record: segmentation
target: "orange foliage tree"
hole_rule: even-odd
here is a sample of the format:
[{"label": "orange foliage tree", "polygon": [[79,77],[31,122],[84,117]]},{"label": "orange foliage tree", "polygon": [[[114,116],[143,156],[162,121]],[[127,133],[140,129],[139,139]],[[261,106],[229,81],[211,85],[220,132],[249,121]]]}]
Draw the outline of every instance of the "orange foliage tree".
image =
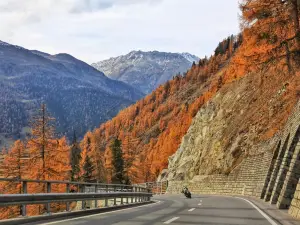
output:
[{"label": "orange foliage tree", "polygon": [[[20,179],[45,180],[57,180],[64,181],[70,179],[70,148],[68,145],[65,137],[59,139],[55,139],[54,134],[54,119],[50,117],[43,103],[36,116],[32,119],[32,134],[30,138],[23,142],[19,140],[15,142],[13,146],[4,157],[3,168],[3,177]],[[20,183],[14,182],[3,182],[0,187],[1,193],[22,193],[22,188]],[[0,214],[0,218],[9,218],[17,216],[21,213],[21,208],[17,207],[9,207],[2,210]],[[28,192],[33,193],[46,192],[46,185],[43,183],[28,183]],[[44,206],[27,206],[28,215],[35,215],[39,214],[45,210]],[[60,184],[52,185],[51,190],[53,192],[65,192],[65,186]],[[51,210],[57,211],[65,208],[65,204],[51,204]]]}]

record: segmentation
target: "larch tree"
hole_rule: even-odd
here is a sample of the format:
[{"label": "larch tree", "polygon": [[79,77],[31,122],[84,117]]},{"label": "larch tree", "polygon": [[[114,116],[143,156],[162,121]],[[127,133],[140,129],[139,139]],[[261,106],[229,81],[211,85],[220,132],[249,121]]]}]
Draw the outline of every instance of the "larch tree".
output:
[{"label": "larch tree", "polygon": [[48,112],[44,103],[38,111],[38,112],[33,118],[31,122],[31,133],[32,133],[31,137],[28,141],[28,146],[30,153],[30,164],[33,166],[32,177],[34,179],[46,180],[47,176],[47,169],[50,165],[47,165],[50,154],[54,151],[56,146],[53,142],[54,138],[54,118],[51,117]]},{"label": "larch tree", "polygon": [[[23,179],[28,169],[25,156],[26,156],[25,147],[24,143],[19,140],[16,141],[11,149],[4,157],[2,168],[3,172],[3,177],[8,178]],[[0,186],[0,194],[20,194],[23,192],[21,183],[16,182],[2,182]],[[1,209],[0,219],[12,218],[22,214],[22,207],[18,206],[11,207],[5,207]]]},{"label": "larch tree", "polygon": [[27,165],[25,156],[27,155],[26,152],[25,146],[23,142],[19,140],[17,140],[14,144],[10,151],[5,155],[2,167],[3,171],[3,176],[7,178],[15,178],[20,179],[24,178],[25,174],[27,170]]},{"label": "larch tree", "polygon": [[247,42],[252,44],[247,46],[252,46],[248,51],[244,51],[244,54],[250,64],[263,67],[274,64],[274,62],[283,59],[290,72],[292,69],[292,59],[299,56],[299,0],[244,0],[240,5],[242,16],[241,24],[244,31],[244,37]]},{"label": "larch tree", "polygon": [[[68,145],[65,137],[59,139],[55,139],[54,132],[54,118],[51,117],[46,108],[46,104],[42,104],[40,109],[37,114],[33,118],[31,124],[32,134],[30,138],[27,143],[27,145],[30,155],[29,161],[30,165],[29,170],[30,174],[29,178],[37,180],[69,180],[70,178],[71,167],[70,164],[70,149]],[[46,192],[46,186],[43,182],[43,184],[32,184],[28,187],[29,191],[33,193],[40,192]],[[31,214],[38,214],[44,211],[46,208],[36,207],[31,207]],[[52,187],[53,191],[65,191],[63,187],[59,185],[55,186],[56,187]]]}]

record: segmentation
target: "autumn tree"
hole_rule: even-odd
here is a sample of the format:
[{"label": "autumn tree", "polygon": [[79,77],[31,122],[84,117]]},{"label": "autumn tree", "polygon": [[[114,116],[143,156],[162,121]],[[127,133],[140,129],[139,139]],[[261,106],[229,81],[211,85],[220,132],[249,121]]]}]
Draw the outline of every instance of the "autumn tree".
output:
[{"label": "autumn tree", "polygon": [[26,158],[26,151],[25,146],[23,142],[19,140],[17,140],[14,144],[10,151],[6,154],[4,158],[2,167],[3,171],[3,176],[7,178],[15,178],[20,179],[24,178],[25,174],[27,170]]},{"label": "autumn tree", "polygon": [[[23,178],[35,180],[69,180],[71,171],[70,162],[70,150],[65,137],[59,139],[55,139],[54,134],[54,120],[47,111],[46,106],[42,104],[41,108],[33,118],[31,124],[32,133],[30,138],[24,142],[16,141],[13,147],[5,159],[5,170],[8,177]],[[45,183],[29,183],[27,188],[29,193],[47,192]],[[46,209],[45,206],[37,205],[33,206],[27,206],[29,216],[30,215],[35,215],[43,213]],[[52,185],[51,190],[54,192],[65,192],[65,186],[58,184],[56,185]],[[65,204],[54,203],[56,204],[51,204],[52,211],[57,211],[65,208]],[[7,190],[6,193],[15,192],[13,186],[6,186]],[[17,187],[17,192],[21,193],[21,187]]]},{"label": "autumn tree", "polygon": [[68,145],[65,137],[60,139],[56,139],[54,134],[55,132],[55,127],[54,125],[55,119],[51,117],[47,110],[46,105],[42,104],[36,115],[32,118],[31,126],[32,134],[27,144],[28,150],[30,154],[30,158],[29,162],[32,170],[31,173],[31,179],[50,180],[65,180],[70,178],[70,173],[71,169],[70,164],[70,149]]},{"label": "autumn tree", "polygon": [[[70,160],[70,150],[65,137],[59,139],[55,139],[54,132],[55,132],[54,121],[55,121],[48,112],[45,104],[42,104],[40,109],[37,114],[33,118],[31,124],[32,135],[28,141],[27,146],[29,151],[30,157],[29,161],[30,165],[30,179],[41,180],[69,180],[71,171]],[[45,183],[40,184],[36,183],[31,183],[28,188],[28,191],[33,193],[40,192],[47,192]],[[30,213],[34,215],[43,213],[45,211],[45,207],[37,206],[32,206],[30,209]],[[51,188],[53,192],[61,192],[65,191],[65,187],[62,185],[56,185]],[[55,203],[54,210],[58,210],[63,206]]]},{"label": "autumn tree", "polygon": [[299,55],[299,6],[297,0],[245,0],[240,5],[242,16],[241,24],[244,31],[245,38],[249,44],[252,47],[249,52],[245,51],[244,55],[248,58],[248,62],[257,66],[257,67],[268,66],[279,60],[284,59],[289,70],[292,71],[292,62],[291,60]]},{"label": "autumn tree", "polygon": [[[28,164],[26,163],[27,157],[25,146],[23,142],[18,139],[7,154],[5,154],[2,164],[3,177],[8,178],[24,179],[26,174],[28,171]],[[0,189],[0,193],[6,194],[10,193],[11,194],[22,194],[22,185],[17,182],[1,182]],[[18,206],[14,206],[12,207],[6,207],[1,209],[0,219],[8,218],[12,218],[22,214],[22,207]]]},{"label": "autumn tree", "polygon": [[46,158],[50,159],[49,158],[49,154],[54,151],[55,145],[53,142],[54,138],[54,118],[51,117],[48,112],[45,104],[42,104],[36,115],[32,118],[31,125],[31,137],[28,142],[28,146],[30,150],[30,164],[35,167],[33,178],[36,179],[46,180],[47,174],[47,167],[48,167]]}]

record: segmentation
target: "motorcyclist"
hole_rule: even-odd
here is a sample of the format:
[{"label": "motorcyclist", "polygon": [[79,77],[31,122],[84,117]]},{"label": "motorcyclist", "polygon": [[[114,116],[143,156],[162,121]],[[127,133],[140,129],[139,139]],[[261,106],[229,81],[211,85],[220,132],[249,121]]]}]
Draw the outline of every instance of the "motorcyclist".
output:
[{"label": "motorcyclist", "polygon": [[191,194],[187,187],[185,186],[184,186],[181,192],[188,198],[191,198]]},{"label": "motorcyclist", "polygon": [[187,193],[188,189],[186,186],[184,186],[182,192],[183,193]]}]

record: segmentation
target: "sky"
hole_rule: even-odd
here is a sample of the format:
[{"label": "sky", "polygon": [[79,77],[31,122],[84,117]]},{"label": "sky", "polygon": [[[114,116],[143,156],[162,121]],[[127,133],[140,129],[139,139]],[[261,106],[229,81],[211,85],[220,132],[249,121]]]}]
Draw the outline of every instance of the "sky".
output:
[{"label": "sky", "polygon": [[219,42],[226,37],[239,32],[239,18],[238,0],[117,0],[0,0],[0,40],[27,48],[46,52],[52,54],[67,53],[86,62],[91,63],[117,56],[126,54],[133,50],[176,52],[188,52],[202,57],[211,55]]}]

